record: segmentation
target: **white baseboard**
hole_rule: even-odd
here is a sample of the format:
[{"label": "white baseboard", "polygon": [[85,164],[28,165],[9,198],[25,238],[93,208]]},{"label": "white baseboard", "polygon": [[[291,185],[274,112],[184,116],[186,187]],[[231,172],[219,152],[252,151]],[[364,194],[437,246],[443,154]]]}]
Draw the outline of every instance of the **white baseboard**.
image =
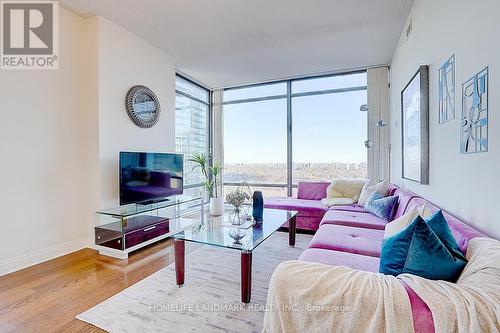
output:
[{"label": "white baseboard", "polygon": [[0,276],[46,261],[53,259],[84,248],[88,247],[88,240],[84,238],[66,242],[26,254],[0,261]]},{"label": "white baseboard", "polygon": [[99,252],[100,255],[103,255],[122,260],[128,259],[128,252],[109,248],[101,246],[96,245],[95,247]]}]

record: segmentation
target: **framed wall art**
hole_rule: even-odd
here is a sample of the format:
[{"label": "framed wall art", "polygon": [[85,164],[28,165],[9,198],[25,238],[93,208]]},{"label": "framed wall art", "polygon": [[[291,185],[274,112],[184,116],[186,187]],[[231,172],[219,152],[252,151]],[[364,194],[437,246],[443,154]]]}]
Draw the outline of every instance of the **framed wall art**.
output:
[{"label": "framed wall art", "polygon": [[455,118],[455,55],[452,55],[443,65],[438,72],[438,84],[439,92],[438,90],[439,106],[439,124],[443,124]]},{"label": "framed wall art", "polygon": [[420,66],[420,67],[401,93],[402,139],[402,177],[422,184],[429,184],[429,65]]},{"label": "framed wall art", "polygon": [[460,143],[462,153],[467,153],[488,152],[488,92],[489,88],[488,77],[489,71],[487,67],[473,76],[462,84],[462,117]]}]

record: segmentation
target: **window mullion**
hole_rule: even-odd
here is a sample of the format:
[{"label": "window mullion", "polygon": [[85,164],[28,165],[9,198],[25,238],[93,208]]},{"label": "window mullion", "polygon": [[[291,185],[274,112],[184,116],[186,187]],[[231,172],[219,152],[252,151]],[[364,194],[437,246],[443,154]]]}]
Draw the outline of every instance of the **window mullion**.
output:
[{"label": "window mullion", "polygon": [[292,168],[293,170],[292,149],[292,100],[291,96],[292,92],[292,85],[290,79],[287,83],[287,196],[290,197],[292,196]]}]

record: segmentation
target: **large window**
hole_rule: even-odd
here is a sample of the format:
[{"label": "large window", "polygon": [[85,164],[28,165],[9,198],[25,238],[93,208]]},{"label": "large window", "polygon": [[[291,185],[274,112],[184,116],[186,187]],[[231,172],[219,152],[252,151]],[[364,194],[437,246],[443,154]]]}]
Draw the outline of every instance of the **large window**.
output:
[{"label": "large window", "polygon": [[287,101],[286,96],[267,100],[252,101],[253,98],[272,95],[274,93],[286,93],[286,85],[271,85],[252,87],[239,90],[231,90],[224,93],[224,99],[236,96],[245,99],[224,105],[224,171],[225,193],[233,190],[235,186],[245,181],[253,185],[252,189],[257,189],[258,184],[264,184],[264,188],[258,188],[266,195],[286,195],[287,173],[287,127],[282,125],[287,123]]},{"label": "large window", "polygon": [[224,90],[224,160],[225,174],[224,181],[228,191],[245,181],[253,187],[264,191],[264,195],[293,195],[299,181],[329,180],[335,177],[367,178],[367,151],[363,144],[367,137],[367,112],[360,112],[360,106],[367,103],[366,71],[351,74],[298,79],[238,88],[232,88]]},{"label": "large window", "polygon": [[352,178],[367,178],[367,151],[364,145],[367,135],[367,114],[359,111],[359,106],[366,103],[366,91],[354,91],[350,92],[305,96],[293,98],[292,103],[293,129],[293,185],[300,181],[321,180],[329,180],[337,177]]},{"label": "large window", "polygon": [[224,121],[225,127],[224,181],[231,183],[238,183],[245,181],[252,183],[262,183],[287,184],[287,137],[286,126],[281,126],[286,123],[287,115],[286,98],[273,100],[226,105],[224,112],[225,117]]},{"label": "large window", "polygon": [[184,154],[184,192],[187,194],[198,195],[203,193],[201,185],[203,179],[201,173],[197,170],[193,171],[193,165],[188,160],[193,153],[203,153],[207,154],[209,150],[209,125],[210,95],[208,90],[180,76],[176,76],[176,115],[175,120],[176,142],[176,152]]}]

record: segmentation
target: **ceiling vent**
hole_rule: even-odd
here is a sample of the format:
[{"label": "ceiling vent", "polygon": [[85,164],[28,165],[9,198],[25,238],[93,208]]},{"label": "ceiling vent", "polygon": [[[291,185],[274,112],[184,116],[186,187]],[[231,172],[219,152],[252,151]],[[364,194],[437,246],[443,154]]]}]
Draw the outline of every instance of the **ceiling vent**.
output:
[{"label": "ceiling vent", "polygon": [[406,34],[406,40],[410,40],[409,39],[411,35],[413,30],[412,20],[411,18],[406,29],[405,36]]}]

